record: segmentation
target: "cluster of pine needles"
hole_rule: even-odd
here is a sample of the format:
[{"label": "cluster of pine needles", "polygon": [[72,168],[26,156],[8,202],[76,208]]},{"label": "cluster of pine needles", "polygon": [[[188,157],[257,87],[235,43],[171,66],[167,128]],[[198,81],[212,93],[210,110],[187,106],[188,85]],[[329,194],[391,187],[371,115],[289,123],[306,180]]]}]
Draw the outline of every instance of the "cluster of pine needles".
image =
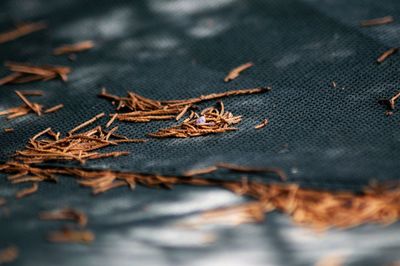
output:
[{"label": "cluster of pine needles", "polygon": [[227,112],[224,110],[224,106],[222,102],[219,102],[220,108],[212,107],[207,108],[203,110],[199,113],[192,111],[191,112],[188,118],[185,119],[180,125],[167,128],[161,129],[157,132],[148,134],[149,136],[158,138],[175,137],[180,138],[193,137],[205,135],[215,133],[221,133],[229,131],[234,131],[238,129],[231,126],[237,124],[241,121],[241,116],[234,116],[231,112]]},{"label": "cluster of pine needles", "polygon": [[16,161],[26,164],[41,163],[51,161],[69,161],[67,160],[77,161],[83,164],[88,160],[112,157],[116,157],[129,154],[128,152],[122,151],[103,153],[95,151],[110,146],[117,145],[121,143],[128,143],[143,142],[146,140],[140,139],[131,139],[116,133],[118,127],[115,127],[108,131],[106,131],[100,126],[91,129],[81,133],[74,133],[76,132],[105,114],[101,113],[93,118],[69,131],[67,136],[62,137],[60,132],[55,133],[50,127],[37,134],[30,139],[24,150],[17,151],[14,157]]},{"label": "cluster of pine needles", "polygon": [[116,111],[121,111],[118,113],[109,115],[115,120],[133,122],[148,122],[156,120],[170,120],[174,119],[179,120],[192,108],[194,108],[196,104],[207,101],[224,98],[229,96],[244,95],[269,92],[272,89],[268,87],[264,88],[260,87],[258,88],[245,89],[228,91],[220,93],[215,93],[201,96],[194,98],[179,100],[172,100],[160,101],[144,97],[134,92],[128,92],[127,97],[121,97],[108,93],[104,88],[99,95],[99,96],[110,100],[116,107]]},{"label": "cluster of pine needles", "polygon": [[30,101],[26,96],[42,96],[44,92],[38,90],[34,91],[30,90],[31,91],[15,91],[16,95],[19,97],[22,102],[22,105],[15,107],[9,108],[3,111],[0,111],[0,116],[7,116],[7,119],[11,120],[31,113],[35,113],[36,115],[40,116],[44,113],[51,113],[57,111],[62,108],[63,108],[64,104],[59,104],[44,110],[42,105],[38,103]]},{"label": "cluster of pine needles", "polygon": [[68,81],[68,75],[71,71],[70,67],[61,66],[45,65],[35,65],[23,63],[6,62],[5,66],[12,72],[8,75],[0,79],[0,85],[20,83],[26,83],[36,81],[46,81],[54,79],[59,78],[64,81]]},{"label": "cluster of pine needles", "polygon": [[[199,175],[189,176],[169,176],[154,174],[147,174],[106,170],[86,170],[77,168],[59,167],[46,167],[36,166],[15,162],[9,162],[0,166],[1,171],[9,174],[9,180],[14,183],[53,181],[59,176],[74,176],[80,185],[91,189],[95,195],[119,187],[127,187],[133,190],[137,185],[141,185],[152,188],[162,188],[171,189],[178,185],[205,186],[214,186],[229,190],[236,194],[249,197],[250,201],[246,203],[224,208],[208,211],[202,214],[188,225],[199,225],[221,221],[237,224],[248,222],[259,222],[264,220],[266,213],[276,210],[290,215],[295,223],[311,227],[317,230],[323,230],[331,227],[348,228],[368,223],[390,224],[400,219],[400,189],[398,185],[392,186],[370,185],[361,193],[357,193],[344,191],[336,192],[302,188],[295,184],[285,183],[265,183],[258,181],[252,181],[247,178],[237,181],[216,179]],[[222,164],[214,167],[219,170],[226,171]],[[69,219],[81,219],[74,215],[68,214]],[[265,172],[280,174],[266,168]],[[234,167],[230,171],[236,171]]]}]

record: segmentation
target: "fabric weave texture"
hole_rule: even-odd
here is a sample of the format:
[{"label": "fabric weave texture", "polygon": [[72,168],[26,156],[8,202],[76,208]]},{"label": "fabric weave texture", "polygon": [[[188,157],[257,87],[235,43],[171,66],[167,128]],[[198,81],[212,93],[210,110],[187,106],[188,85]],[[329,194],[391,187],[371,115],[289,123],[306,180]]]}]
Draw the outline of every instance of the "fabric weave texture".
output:
[{"label": "fabric weave texture", "polygon": [[[130,90],[152,99],[183,99],[216,92],[270,85],[273,90],[268,93],[223,99],[226,110],[243,117],[238,131],[195,138],[179,139],[152,139],[146,143],[121,145],[108,149],[130,151],[128,156],[91,161],[84,165],[67,164],[86,168],[170,174],[181,174],[187,170],[209,166],[221,161],[257,167],[273,166],[283,168],[292,182],[322,189],[359,189],[373,179],[380,181],[398,179],[400,114],[396,112],[390,117],[384,116],[385,108],[377,103],[379,99],[392,97],[399,89],[398,73],[400,66],[399,53],[379,65],[374,62],[383,51],[400,44],[400,2],[387,0],[378,1],[278,0],[265,1],[213,0],[86,1],[78,0],[3,0],[0,4],[0,32],[13,28],[14,22],[45,21],[49,29],[0,45],[0,62],[8,61],[63,65],[73,67],[67,83],[58,80],[0,87],[0,110],[21,105],[13,90],[43,90],[46,95],[30,99],[48,107],[61,103],[66,106],[58,112],[39,117],[33,114],[9,121],[0,116],[0,162],[6,162],[17,150],[22,149],[31,136],[48,127],[65,133],[75,126],[101,112],[114,113],[114,107],[107,101],[97,97],[103,86],[111,93],[123,96]],[[31,249],[29,255],[46,265],[52,265],[58,253],[72,254],[74,249],[50,247],[55,253],[41,259],[33,247],[34,238],[45,231],[44,227],[33,234],[36,223],[31,221],[32,229],[22,224],[38,210],[59,204],[81,204],[82,208],[92,210],[94,215],[114,215],[119,210],[134,212],[161,200],[180,200],[189,192],[196,196],[197,189],[182,188],[170,193],[139,188],[134,196],[111,192],[99,200],[109,212],[90,202],[87,190],[78,191],[71,181],[61,181],[66,188],[50,184],[41,187],[40,196],[32,197],[31,210],[22,212],[23,203],[15,203],[15,216],[9,220],[0,221],[2,238],[10,242],[21,238],[19,245]],[[110,232],[113,225],[118,225],[121,234],[133,225],[143,229],[180,215],[172,212],[153,219],[142,217],[136,222],[123,215],[94,224],[97,231]],[[140,256],[152,253],[158,246],[171,265],[189,265],[186,260],[197,251],[185,257],[181,247],[172,247],[147,239],[148,250],[134,258],[148,265],[165,265]],[[288,247],[278,234],[271,245],[277,247],[276,265],[310,265],[313,256],[300,259],[301,245]],[[119,126],[118,132],[132,138],[143,138],[149,133],[176,123],[176,121],[143,123],[114,123]],[[76,61],[70,61],[64,56],[55,57],[50,53],[58,45],[92,39],[97,44],[94,49],[77,55]],[[393,15],[395,23],[361,29],[360,20]],[[222,82],[229,70],[250,61],[255,65],[229,83]],[[240,231],[236,237],[263,241],[263,237],[274,230],[264,228],[262,234]],[[59,265],[98,265],[86,260],[70,259]],[[267,117],[270,122],[265,128],[257,130],[253,127]],[[218,178],[237,178],[221,171]],[[20,265],[29,265],[29,259],[25,253]],[[164,254],[170,248],[179,252],[173,256]],[[211,101],[199,105],[201,109],[216,103]],[[14,133],[4,133],[3,128],[14,127]],[[273,176],[262,177],[266,182],[277,180]],[[268,225],[280,227],[273,217]],[[120,265],[128,265],[130,257],[126,256]],[[116,236],[111,234],[109,238],[99,239],[101,244]],[[105,125],[108,119],[104,118],[95,125]],[[370,260],[361,256],[360,265]],[[84,256],[89,249],[78,249]],[[134,231],[135,241],[142,235]],[[216,200],[211,192],[209,202]],[[3,67],[0,76],[8,73]],[[336,81],[337,87],[332,87],[331,82]],[[118,196],[128,201],[117,201]],[[56,162],[49,165],[65,165]],[[3,178],[0,184],[6,186]]]}]

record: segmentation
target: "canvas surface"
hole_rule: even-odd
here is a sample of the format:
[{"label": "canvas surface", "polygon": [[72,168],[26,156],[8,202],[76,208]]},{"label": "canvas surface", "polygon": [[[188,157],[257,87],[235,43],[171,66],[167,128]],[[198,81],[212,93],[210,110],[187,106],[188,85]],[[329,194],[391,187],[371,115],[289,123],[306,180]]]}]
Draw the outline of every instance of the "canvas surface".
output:
[{"label": "canvas surface", "polygon": [[[398,90],[399,55],[395,55],[379,66],[374,61],[386,49],[400,45],[399,22],[370,28],[360,28],[359,20],[392,15],[396,19],[400,9],[400,1],[299,1],[176,0],[122,1],[69,1],[12,0],[0,2],[0,31],[12,28],[14,22],[29,21],[46,21],[49,29],[0,45],[0,62],[9,61],[64,65],[73,67],[68,82],[50,81],[0,87],[0,110],[21,104],[13,90],[38,89],[45,91],[45,95],[34,100],[49,107],[62,102],[66,106],[58,112],[39,117],[32,115],[10,121],[0,117],[1,128],[13,127],[14,133],[0,133],[0,160],[5,163],[16,150],[23,148],[29,137],[48,127],[64,133],[75,126],[101,112],[114,113],[114,108],[109,102],[96,96],[104,85],[112,93],[123,96],[129,90],[153,99],[183,99],[216,92],[270,85],[273,91],[263,94],[224,98],[225,109],[243,117],[238,131],[196,138],[178,139],[153,139],[143,144],[125,144],[108,150],[126,150],[132,152],[128,156],[87,162],[81,167],[172,174],[181,174],[186,170],[208,166],[220,162],[229,162],[252,166],[272,166],[284,169],[292,182],[323,189],[358,189],[373,179],[385,180],[398,178],[399,140],[398,134],[400,117],[396,112],[390,118],[384,115],[385,108],[377,103],[379,99],[393,96]],[[180,217],[181,212],[175,213],[171,206],[183,204],[193,197],[191,189],[183,187],[173,191],[140,190],[135,194],[114,192],[92,200],[87,190],[79,191],[73,183],[65,180],[64,186],[48,184],[40,188],[40,194],[15,204],[10,219],[0,220],[0,232],[5,243],[18,241],[40,265],[52,265],[58,254],[69,257],[64,265],[100,265],[90,259],[96,254],[107,254],[108,265],[120,256],[120,265],[130,265],[131,260],[143,259],[143,265],[152,262],[162,265],[216,265],[194,259],[210,253],[216,261],[233,250],[223,244],[225,240],[243,252],[236,252],[238,260],[248,252],[254,265],[309,265],[317,255],[303,256],[305,239],[286,242],[286,235],[278,235],[271,240],[272,226],[293,230],[287,223],[275,218],[263,225],[252,225],[237,229],[217,229],[222,238],[214,253],[207,248],[170,244],[177,239],[169,230],[159,232],[167,235],[165,242],[148,238],[155,231],[152,225]],[[36,238],[45,231],[45,225],[37,222],[35,216],[38,210],[61,204],[81,204],[93,217],[95,230],[105,233],[93,247],[36,245]],[[95,49],[78,55],[76,61],[50,55],[52,49],[60,45],[89,39],[96,41]],[[119,133],[130,137],[143,138],[149,133],[177,122],[119,123]],[[218,205],[240,200],[219,190],[214,195],[207,189],[199,189],[199,200]],[[230,69],[249,61],[255,65],[229,84],[222,80]],[[339,242],[354,243],[363,242],[360,231],[338,234],[344,237]],[[171,196],[171,202],[159,208],[166,213],[142,212],[147,205],[162,205]],[[386,244],[383,240],[371,248],[375,257],[379,259]],[[265,118],[270,120],[269,125],[260,131],[253,127]],[[124,241],[134,243],[135,255],[129,255]],[[12,190],[2,178],[1,183],[4,194],[11,194]],[[37,254],[44,247],[55,251],[44,257]],[[355,262],[365,260],[364,254],[354,250]],[[31,265],[29,255],[23,255],[20,265]],[[123,250],[108,249],[117,241]],[[392,239],[389,247],[398,247],[400,242]],[[200,105],[200,108],[213,105],[215,100]],[[97,123],[103,125],[108,121],[105,117]],[[283,248],[285,256],[275,257]],[[236,243],[242,237],[248,244]],[[231,178],[222,172],[219,178]],[[295,255],[289,259],[286,255],[293,251]],[[102,210],[104,203],[110,209]],[[8,73],[3,67],[1,75]],[[276,179],[267,176],[266,181]],[[336,89],[330,84],[336,82]]]}]

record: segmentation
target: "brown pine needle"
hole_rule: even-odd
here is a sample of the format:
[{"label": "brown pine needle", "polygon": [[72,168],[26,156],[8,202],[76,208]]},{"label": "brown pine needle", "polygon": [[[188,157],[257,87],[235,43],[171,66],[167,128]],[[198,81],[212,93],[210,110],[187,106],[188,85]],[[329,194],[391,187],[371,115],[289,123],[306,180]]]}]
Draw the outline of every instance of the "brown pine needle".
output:
[{"label": "brown pine needle", "polygon": [[252,62],[248,62],[248,63],[243,64],[231,70],[228,74],[224,79],[225,82],[228,82],[237,78],[241,73],[242,72],[251,67],[254,65]]},{"label": "brown pine needle", "polygon": [[63,45],[55,49],[54,48],[53,54],[56,55],[61,55],[70,53],[74,53],[81,52],[92,49],[95,46],[93,41],[89,40],[88,41],[84,41],[73,44],[69,44]]},{"label": "brown pine needle", "polygon": [[38,183],[32,183],[32,186],[21,190],[16,193],[16,197],[17,199],[21,199],[22,198],[30,195],[38,191]]},{"label": "brown pine needle", "polygon": [[45,93],[41,90],[26,90],[22,91],[19,91],[22,95],[27,96],[43,96],[44,94]]},{"label": "brown pine needle", "polygon": [[12,73],[0,79],[0,86],[8,83],[11,83],[21,77],[24,74],[18,73]]},{"label": "brown pine needle", "polygon": [[104,116],[105,114],[106,113],[101,113],[83,123],[77,126],[68,132],[69,135],[71,135],[75,132],[93,123]]},{"label": "brown pine needle", "polygon": [[254,127],[256,129],[260,129],[268,125],[269,121],[268,119],[264,119],[262,122]]},{"label": "brown pine needle", "polygon": [[15,246],[10,246],[6,248],[1,250],[0,251],[0,265],[3,264],[10,263],[16,260],[19,254],[19,251],[17,247]]},{"label": "brown pine needle", "polygon": [[4,128],[4,132],[9,133],[13,132],[15,130],[12,128]]},{"label": "brown pine needle", "polygon": [[178,115],[177,114],[176,121],[177,121],[181,119],[185,114],[191,106],[192,105],[186,105]]},{"label": "brown pine needle", "polygon": [[115,115],[112,115],[111,119],[107,122],[106,127],[106,128],[110,127],[115,120],[117,118],[118,114],[113,114]]},{"label": "brown pine needle", "polygon": [[50,126],[49,128],[47,128],[44,130],[38,133],[31,138],[31,141],[34,141],[41,136],[51,131],[51,130]]},{"label": "brown pine needle", "polygon": [[16,29],[11,30],[0,34],[0,44],[3,43],[11,41],[34,32],[47,28],[46,24],[42,22],[39,22],[35,23],[28,23],[20,25],[17,26]]},{"label": "brown pine needle", "polygon": [[87,230],[82,230],[62,229],[64,230],[56,231],[52,232],[48,234],[47,240],[50,242],[61,243],[77,243],[88,244],[94,241],[95,237],[95,236],[91,231]]},{"label": "brown pine needle", "polygon": [[59,104],[57,105],[45,110],[44,113],[50,113],[55,112],[63,108],[64,106],[63,104]]},{"label": "brown pine needle", "polygon": [[0,112],[0,116],[7,115],[7,119],[14,119],[14,118],[26,115],[31,112],[31,109],[25,105],[17,107],[11,108],[10,108]]},{"label": "brown pine needle", "polygon": [[360,26],[365,27],[375,26],[380,25],[388,24],[394,22],[394,20],[392,16],[386,16],[384,17],[378,18],[366,20],[364,20],[360,22]]},{"label": "brown pine needle", "polygon": [[38,115],[40,116],[41,114],[41,108],[35,105],[28,100],[21,92],[17,91],[15,91],[15,92],[26,105],[33,111]]},{"label": "brown pine needle", "polygon": [[63,208],[65,209],[61,209],[52,211],[40,212],[38,217],[42,220],[70,220],[74,221],[83,227],[87,224],[88,220],[87,216],[82,212],[71,208]]},{"label": "brown pine needle", "polygon": [[383,99],[379,101],[380,104],[385,105],[386,105],[387,111],[391,111],[395,109],[395,105],[400,96],[400,92],[399,92],[396,94],[388,100],[387,99]]},{"label": "brown pine needle", "polygon": [[377,63],[381,63],[385,61],[388,57],[396,53],[399,49],[400,48],[390,48],[390,49],[386,51],[379,56],[377,60]]},{"label": "brown pine needle", "polygon": [[205,101],[218,99],[226,97],[241,95],[245,95],[263,93],[271,91],[271,87],[258,87],[256,88],[244,89],[228,91],[220,93],[214,93],[206,95],[202,95],[197,98],[195,98],[184,100],[179,100],[174,103],[173,102],[175,101],[164,101],[164,103],[168,103],[171,102],[171,106],[176,106],[183,105],[191,103],[191,104],[198,103]]},{"label": "brown pine needle", "polygon": [[112,152],[106,153],[96,154],[92,156],[91,155],[91,159],[98,159],[102,158],[115,157],[124,156],[129,154],[129,152],[125,151],[120,151],[116,152]]},{"label": "brown pine needle", "polygon": [[218,167],[214,166],[210,166],[210,167],[195,169],[194,169],[184,172],[183,176],[193,176],[207,174],[214,172],[218,170]]},{"label": "brown pine needle", "polygon": [[18,73],[29,74],[46,77],[46,78],[51,77],[55,74],[50,70],[43,67],[34,66],[29,64],[22,63],[6,62],[5,65],[7,67],[11,70],[10,71],[16,72]]}]

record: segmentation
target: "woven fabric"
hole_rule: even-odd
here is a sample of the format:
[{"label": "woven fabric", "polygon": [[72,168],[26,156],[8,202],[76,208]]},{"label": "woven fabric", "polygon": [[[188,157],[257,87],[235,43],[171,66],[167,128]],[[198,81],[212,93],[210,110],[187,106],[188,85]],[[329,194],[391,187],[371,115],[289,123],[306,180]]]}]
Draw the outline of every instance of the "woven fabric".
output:
[{"label": "woven fabric", "polygon": [[[365,28],[359,26],[360,20],[391,15],[396,18],[400,10],[400,2],[387,0],[346,1],[280,0],[267,1],[211,0],[87,1],[3,0],[0,4],[0,32],[12,28],[16,21],[45,21],[49,28],[1,45],[0,62],[10,61],[71,66],[73,70],[66,84],[58,80],[0,87],[0,110],[21,105],[13,90],[41,89],[46,95],[31,99],[48,107],[61,103],[66,106],[60,111],[39,117],[33,114],[10,121],[0,117],[1,128],[14,127],[14,133],[0,132],[0,161],[6,162],[15,151],[24,147],[30,137],[48,127],[63,133],[100,112],[113,113],[115,108],[107,101],[97,97],[103,85],[112,93],[123,96],[130,90],[153,99],[183,99],[210,93],[262,86],[272,86],[270,93],[224,98],[225,109],[243,117],[238,131],[188,139],[151,139],[148,143],[118,145],[106,151],[122,150],[131,152],[128,156],[90,161],[79,167],[172,174],[180,174],[186,170],[227,162],[259,167],[268,166],[280,167],[286,171],[290,181],[313,187],[333,189],[341,188],[358,189],[372,179],[385,180],[398,178],[399,140],[398,134],[400,117],[396,112],[390,118],[384,115],[385,108],[377,103],[379,99],[393,96],[398,90],[398,70],[400,66],[398,55],[394,55],[378,66],[375,62],[377,57],[388,48],[399,45],[399,21],[387,25]],[[120,219],[94,224],[97,230],[109,231],[96,247],[104,253],[106,244],[132,225],[147,229],[184,214],[171,212],[153,216],[127,217],[119,212],[136,212],[151,202],[172,197],[170,202],[180,202],[193,191],[186,188],[172,192],[141,190],[134,195],[123,196],[114,191],[95,204],[89,203],[87,190],[78,191],[71,182],[65,181],[64,186],[45,184],[40,191],[48,196],[36,196],[28,212],[21,203],[14,203],[15,215],[7,221],[0,221],[0,232],[8,244],[18,237],[21,246],[32,251],[21,259],[21,265],[30,265],[30,258],[44,261],[41,265],[53,265],[58,253],[49,253],[47,258],[39,258],[33,239],[45,231],[44,226],[34,233],[38,226],[33,217],[37,210],[62,204],[80,204],[94,215],[121,215]],[[135,253],[141,262],[154,265],[189,265],[188,260],[210,250],[194,248],[186,257],[180,251],[186,249],[150,240],[138,231],[132,231],[132,241],[147,251]],[[254,265],[263,265],[274,256],[276,265],[308,265],[315,260],[315,256],[301,257],[303,249],[301,241],[291,243],[294,249],[278,235],[265,248],[274,247],[278,255],[264,255],[259,249],[254,255]],[[141,138],[176,121],[143,123],[118,123],[119,133],[134,138]],[[77,55],[77,61],[51,55],[52,49],[60,45],[89,39],[97,43],[94,49]],[[241,237],[264,243],[263,237],[273,232],[266,225],[260,229],[253,225],[223,236],[225,240],[234,241]],[[65,255],[78,253],[89,261],[69,259],[60,265],[98,265],[89,259],[89,248],[61,248],[40,244]],[[250,60],[255,65],[228,84],[222,80],[229,70]],[[129,260],[135,260],[122,247],[120,265],[130,265]],[[373,245],[368,248],[374,258],[380,258],[379,247]],[[253,128],[266,117],[270,122],[263,130]],[[365,253],[356,253],[360,265],[365,265]],[[267,225],[281,227],[279,219],[272,219]],[[161,256],[160,261],[152,261],[147,255]],[[106,202],[109,209],[103,211],[98,205]],[[213,105],[215,101],[200,104],[201,108]],[[348,237],[349,243],[356,243],[358,238]],[[95,125],[104,125],[108,120],[104,118]],[[120,226],[120,230],[112,231],[113,224]],[[245,248],[240,241],[232,246]],[[298,253],[285,258],[293,249]],[[227,252],[220,244],[216,250]],[[2,67],[1,76],[9,73]],[[206,199],[213,202],[212,192]],[[336,89],[331,86],[331,81],[336,81]],[[229,178],[224,172],[219,178]],[[362,234],[362,230],[348,235]],[[4,188],[4,194],[13,192]],[[213,253],[217,262],[219,253]],[[25,226],[28,219],[32,227]],[[201,262],[191,265],[208,265]],[[398,247],[398,241],[393,241],[393,245]],[[170,249],[178,253],[168,254]]]},{"label": "woven fabric", "polygon": [[[5,161],[17,149],[21,149],[29,137],[49,126],[62,133],[100,112],[113,112],[112,104],[96,97],[103,85],[115,94],[124,95],[129,89],[155,99],[178,99],[234,89],[270,85],[273,89],[272,93],[225,99],[226,109],[244,117],[239,131],[235,132],[192,139],[153,140],[145,144],[124,146],[116,148],[132,151],[131,155],[122,158],[88,162],[85,167],[152,172],[180,173],[188,169],[212,164],[220,160],[256,166],[278,166],[288,172],[290,180],[322,185],[332,183],[353,185],[374,178],[384,179],[395,178],[399,150],[395,148],[397,142],[398,116],[384,117],[384,107],[377,104],[378,98],[391,96],[396,90],[398,61],[395,56],[380,66],[374,63],[377,56],[387,48],[396,44],[396,24],[361,29],[358,24],[361,19],[393,14],[396,3],[385,5],[352,3],[344,14],[341,7],[347,5],[338,3],[331,7],[329,3],[290,1],[286,4],[280,1],[254,1],[242,3],[227,1],[198,3],[175,1],[162,3],[155,1],[133,3],[121,1],[114,2],[57,1],[53,3],[4,1],[2,10],[10,10],[2,17],[3,29],[10,28],[12,20],[46,20],[50,29],[2,45],[0,60],[72,66],[73,71],[67,83],[56,81],[2,87],[1,108],[16,106],[21,102],[12,91],[16,89],[42,89],[47,93],[36,101],[49,105],[64,102],[65,108],[58,113],[40,117],[34,115],[8,122],[3,119],[2,125],[16,129],[13,134],[0,134],[1,160]],[[51,50],[57,45],[89,39],[96,41],[96,49],[79,55],[75,63],[64,58],[51,56]],[[146,124],[120,124],[120,133],[140,138],[172,123],[153,122]],[[230,83],[225,84],[222,79],[230,69],[248,61],[254,62],[255,66]],[[254,126],[264,118],[270,118],[270,123],[264,130],[254,130]],[[330,85],[333,80],[338,84],[336,89]]]}]

